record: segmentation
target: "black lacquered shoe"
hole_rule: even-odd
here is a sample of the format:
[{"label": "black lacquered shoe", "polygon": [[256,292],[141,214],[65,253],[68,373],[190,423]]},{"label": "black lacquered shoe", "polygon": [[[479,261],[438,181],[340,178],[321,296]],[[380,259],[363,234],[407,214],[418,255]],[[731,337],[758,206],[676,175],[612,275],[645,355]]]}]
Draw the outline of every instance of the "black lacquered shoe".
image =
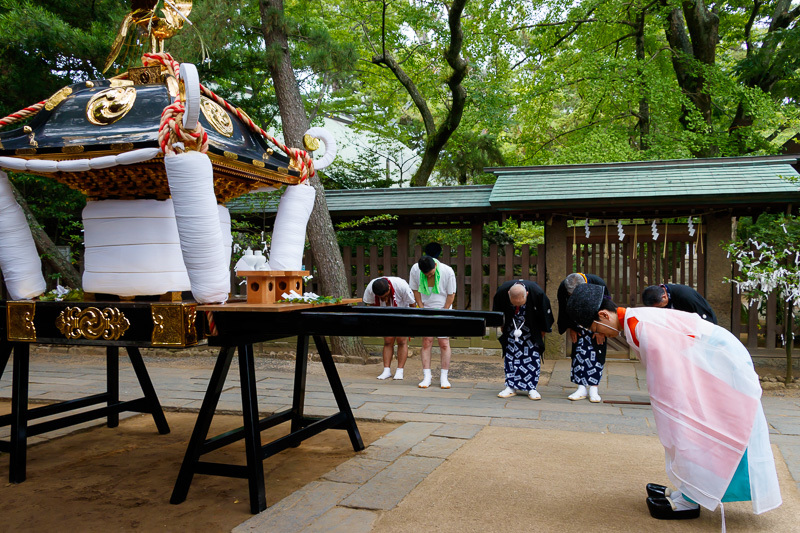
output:
[{"label": "black lacquered shoe", "polygon": [[647,506],[652,517],[661,520],[671,520],[694,519],[699,517],[700,513],[700,508],[677,511],[672,508],[670,501],[666,498],[655,498],[649,497],[647,500]]},{"label": "black lacquered shoe", "polygon": [[668,489],[668,487],[658,484],[653,483],[649,483],[646,485],[646,489],[648,497],[657,498],[664,498],[668,496],[666,492]]}]

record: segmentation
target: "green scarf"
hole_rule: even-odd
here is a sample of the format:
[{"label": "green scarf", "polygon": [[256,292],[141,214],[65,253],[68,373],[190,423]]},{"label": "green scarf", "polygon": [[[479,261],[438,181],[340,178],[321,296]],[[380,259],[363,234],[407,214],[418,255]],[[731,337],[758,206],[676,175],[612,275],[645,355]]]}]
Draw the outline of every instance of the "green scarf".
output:
[{"label": "green scarf", "polygon": [[434,259],[436,266],[434,277],[435,277],[435,281],[433,287],[429,287],[428,283],[428,279],[426,275],[420,269],[420,277],[419,292],[424,295],[429,295],[433,293],[439,294],[440,272],[438,268],[439,260]]}]

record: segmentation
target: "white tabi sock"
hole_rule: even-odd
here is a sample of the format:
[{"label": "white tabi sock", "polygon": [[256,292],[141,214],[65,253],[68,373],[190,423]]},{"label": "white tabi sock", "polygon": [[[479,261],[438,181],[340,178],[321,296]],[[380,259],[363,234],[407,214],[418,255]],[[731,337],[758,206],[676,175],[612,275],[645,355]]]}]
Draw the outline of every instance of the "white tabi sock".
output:
[{"label": "white tabi sock", "polygon": [[498,394],[498,397],[503,398],[507,398],[511,397],[515,395],[515,390],[507,386],[505,389]]},{"label": "white tabi sock", "polygon": [[674,491],[669,499],[674,511],[678,511],[691,510],[699,508],[699,505],[695,503],[692,503],[685,499],[682,494],[678,491]]},{"label": "white tabi sock", "polygon": [[404,378],[404,369],[402,368],[397,368],[393,379],[396,380],[403,380]]},{"label": "white tabi sock", "polygon": [[431,369],[423,369],[423,381],[419,383],[418,387],[422,388],[426,388],[430,386],[432,379]]},{"label": "white tabi sock", "polygon": [[601,402],[601,398],[599,395],[598,390],[598,386],[590,386],[589,389],[589,398],[590,402],[594,403],[598,403]]},{"label": "white tabi sock", "polygon": [[388,379],[391,375],[391,368],[389,367],[384,367],[382,374],[377,377],[377,379],[382,380]]},{"label": "white tabi sock", "polygon": [[447,378],[448,372],[448,370],[442,368],[441,373],[440,382],[441,388],[446,389],[450,389],[451,385]]},{"label": "white tabi sock", "polygon": [[583,385],[579,385],[577,390],[567,397],[571,400],[574,400],[581,399],[586,397],[587,391],[586,387]]}]

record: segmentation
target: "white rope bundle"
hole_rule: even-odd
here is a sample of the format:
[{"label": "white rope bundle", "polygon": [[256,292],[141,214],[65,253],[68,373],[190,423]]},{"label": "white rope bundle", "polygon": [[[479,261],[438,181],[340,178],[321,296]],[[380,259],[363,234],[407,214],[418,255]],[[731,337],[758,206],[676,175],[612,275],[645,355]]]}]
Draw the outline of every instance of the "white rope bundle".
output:
[{"label": "white rope bundle", "polygon": [[161,294],[172,291],[183,291],[191,289],[182,256],[172,200],[101,200],[88,202],[83,212],[85,255],[85,267],[83,277],[84,291],[128,296]]},{"label": "white rope bundle", "polygon": [[230,264],[232,253],[232,246],[233,244],[231,228],[231,218],[228,209],[222,205],[217,205],[220,224],[220,228],[222,239],[223,250],[222,251],[226,267]]},{"label": "white rope bundle", "polygon": [[37,252],[34,240],[22,209],[16,201],[6,174],[0,170],[0,266],[11,300],[29,299],[41,295],[46,289],[46,284],[42,272],[41,260]]},{"label": "white rope bundle", "polygon": [[29,160],[9,157],[0,157],[0,167],[18,171],[28,171],[40,173],[59,172],[78,172],[107,168],[119,165],[128,165],[147,161],[156,157],[160,152],[160,148],[145,148],[122,153],[122,154],[85,159],[59,161],[41,160],[33,159]]},{"label": "white rope bundle", "polygon": [[306,185],[288,186],[281,198],[274,226],[268,269],[297,271],[301,270],[303,253],[305,242],[307,224],[314,205],[315,191],[313,187]]},{"label": "white rope bundle", "polygon": [[196,300],[201,303],[226,302],[230,288],[229,260],[220,227],[220,218],[213,185],[213,167],[207,155],[197,152],[187,152],[182,154],[165,156],[164,160],[174,207],[183,258],[191,283],[191,290]]}]

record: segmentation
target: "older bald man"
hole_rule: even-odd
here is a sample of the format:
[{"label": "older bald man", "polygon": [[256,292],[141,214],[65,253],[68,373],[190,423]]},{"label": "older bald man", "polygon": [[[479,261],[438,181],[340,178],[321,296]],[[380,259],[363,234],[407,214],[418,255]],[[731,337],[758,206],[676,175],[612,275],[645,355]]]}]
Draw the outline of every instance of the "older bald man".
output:
[{"label": "older bald man", "polygon": [[502,398],[512,397],[518,392],[525,392],[531,400],[538,400],[542,398],[537,389],[540,373],[540,362],[544,347],[544,334],[551,331],[551,327],[554,321],[549,300],[543,290],[534,282],[526,280],[514,280],[505,283],[498,288],[493,300],[493,311],[504,312],[504,323],[502,333],[498,339],[503,349],[506,388],[497,395]]}]

